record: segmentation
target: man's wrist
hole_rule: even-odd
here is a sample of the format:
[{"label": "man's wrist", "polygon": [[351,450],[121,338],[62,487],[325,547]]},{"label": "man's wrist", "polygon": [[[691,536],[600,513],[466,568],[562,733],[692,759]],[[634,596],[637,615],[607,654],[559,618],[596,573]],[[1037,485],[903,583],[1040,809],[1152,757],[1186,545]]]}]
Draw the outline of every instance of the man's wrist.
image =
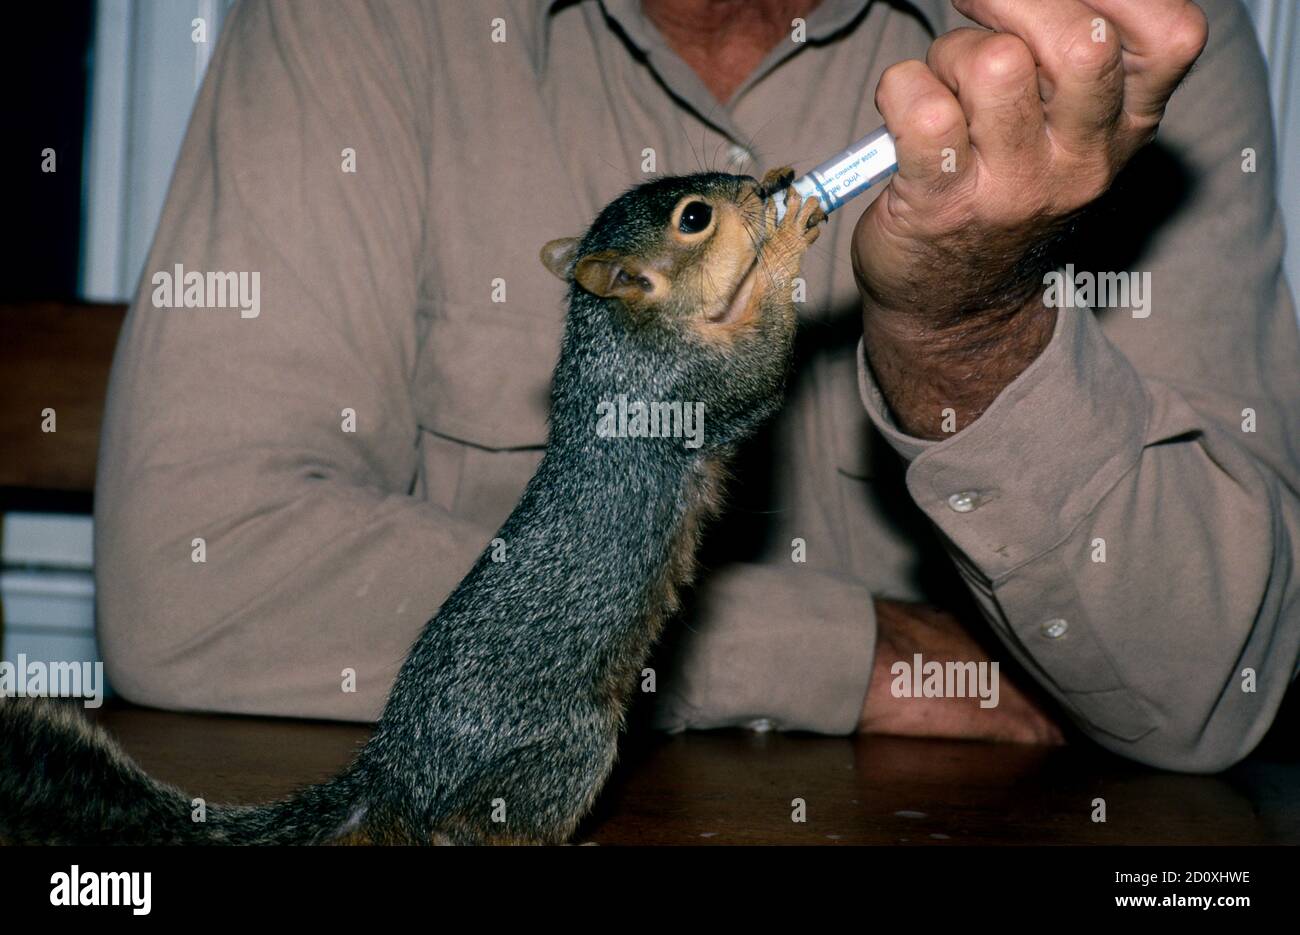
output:
[{"label": "man's wrist", "polygon": [[900,430],[921,439],[942,439],[977,420],[999,394],[1035,360],[1050,341],[1056,323],[1056,309],[1045,307],[1038,295],[1028,301],[1008,311],[983,311],[935,322],[914,311],[885,310],[864,303],[864,348],[867,362]]}]

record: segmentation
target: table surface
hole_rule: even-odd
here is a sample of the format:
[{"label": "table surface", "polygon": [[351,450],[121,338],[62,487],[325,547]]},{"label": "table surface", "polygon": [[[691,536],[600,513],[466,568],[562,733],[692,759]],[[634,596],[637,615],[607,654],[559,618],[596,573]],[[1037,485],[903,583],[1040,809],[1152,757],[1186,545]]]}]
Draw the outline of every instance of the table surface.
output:
[{"label": "table surface", "polygon": [[[962,844],[1300,844],[1300,759],[1290,753],[1257,755],[1219,777],[1189,776],[1151,770],[1103,753],[1083,740],[1056,750],[1002,744],[878,737],[842,737],[721,731],[667,735],[638,733],[624,740],[620,764],[577,839],[605,844],[887,844],[951,846]],[[370,731],[365,725],[161,712],[112,702],[93,714],[149,772],[209,801],[256,802],[283,796],[302,784],[319,781],[346,764]],[[1106,822],[1093,821],[1094,799],[1105,799]],[[806,821],[792,821],[794,799],[804,800]]]}]

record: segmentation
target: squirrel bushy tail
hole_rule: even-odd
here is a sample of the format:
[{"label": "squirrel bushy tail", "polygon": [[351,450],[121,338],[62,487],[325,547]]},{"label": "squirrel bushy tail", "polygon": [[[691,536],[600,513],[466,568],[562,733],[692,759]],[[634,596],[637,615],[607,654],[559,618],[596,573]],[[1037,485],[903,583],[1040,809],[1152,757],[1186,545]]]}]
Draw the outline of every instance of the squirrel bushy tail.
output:
[{"label": "squirrel bushy tail", "polygon": [[203,821],[196,821],[191,797],[173,786],[151,778],[125,754],[107,732],[84,717],[73,702],[40,698],[0,698],[0,843],[8,845],[37,844],[84,845],[133,844],[314,844],[344,828],[351,810],[352,791],[349,773],[300,791],[285,801],[255,806],[207,805]]}]

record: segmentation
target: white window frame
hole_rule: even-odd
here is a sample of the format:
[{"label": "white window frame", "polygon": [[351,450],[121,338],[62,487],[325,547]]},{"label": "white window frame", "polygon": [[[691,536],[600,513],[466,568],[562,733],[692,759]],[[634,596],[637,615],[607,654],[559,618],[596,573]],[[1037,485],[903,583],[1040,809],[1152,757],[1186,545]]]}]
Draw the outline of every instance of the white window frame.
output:
[{"label": "white window frame", "polygon": [[[223,23],[235,0],[96,0],[83,187],[83,230],[78,293],[89,301],[130,301],[149,251],[196,96]],[[206,41],[198,44],[191,39],[196,18],[206,23]]]}]

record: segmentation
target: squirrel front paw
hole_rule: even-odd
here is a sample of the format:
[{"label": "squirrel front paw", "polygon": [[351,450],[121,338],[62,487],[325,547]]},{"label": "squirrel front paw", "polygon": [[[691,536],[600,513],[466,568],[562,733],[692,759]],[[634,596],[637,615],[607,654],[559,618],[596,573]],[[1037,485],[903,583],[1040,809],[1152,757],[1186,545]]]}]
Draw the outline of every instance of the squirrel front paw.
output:
[{"label": "squirrel front paw", "polygon": [[[790,279],[797,276],[803,255],[820,235],[822,222],[827,218],[816,195],[805,198],[793,187],[787,187],[784,194],[785,212],[779,223],[775,220],[776,204],[768,201],[768,222],[772,229],[763,249],[770,267],[780,267]],[[789,170],[774,170],[769,176]]]},{"label": "squirrel front paw", "polygon": [[778,234],[787,231],[786,236],[802,238],[806,247],[810,245],[820,236],[822,222],[826,220],[827,215],[821,206],[818,196],[811,196],[805,199],[794,187],[787,187],[785,195],[786,212],[777,229]]},{"label": "squirrel front paw", "polygon": [[762,197],[767,198],[776,192],[788,188],[795,178],[795,170],[791,167],[785,166],[778,168],[772,169],[765,173],[759,184]]}]

